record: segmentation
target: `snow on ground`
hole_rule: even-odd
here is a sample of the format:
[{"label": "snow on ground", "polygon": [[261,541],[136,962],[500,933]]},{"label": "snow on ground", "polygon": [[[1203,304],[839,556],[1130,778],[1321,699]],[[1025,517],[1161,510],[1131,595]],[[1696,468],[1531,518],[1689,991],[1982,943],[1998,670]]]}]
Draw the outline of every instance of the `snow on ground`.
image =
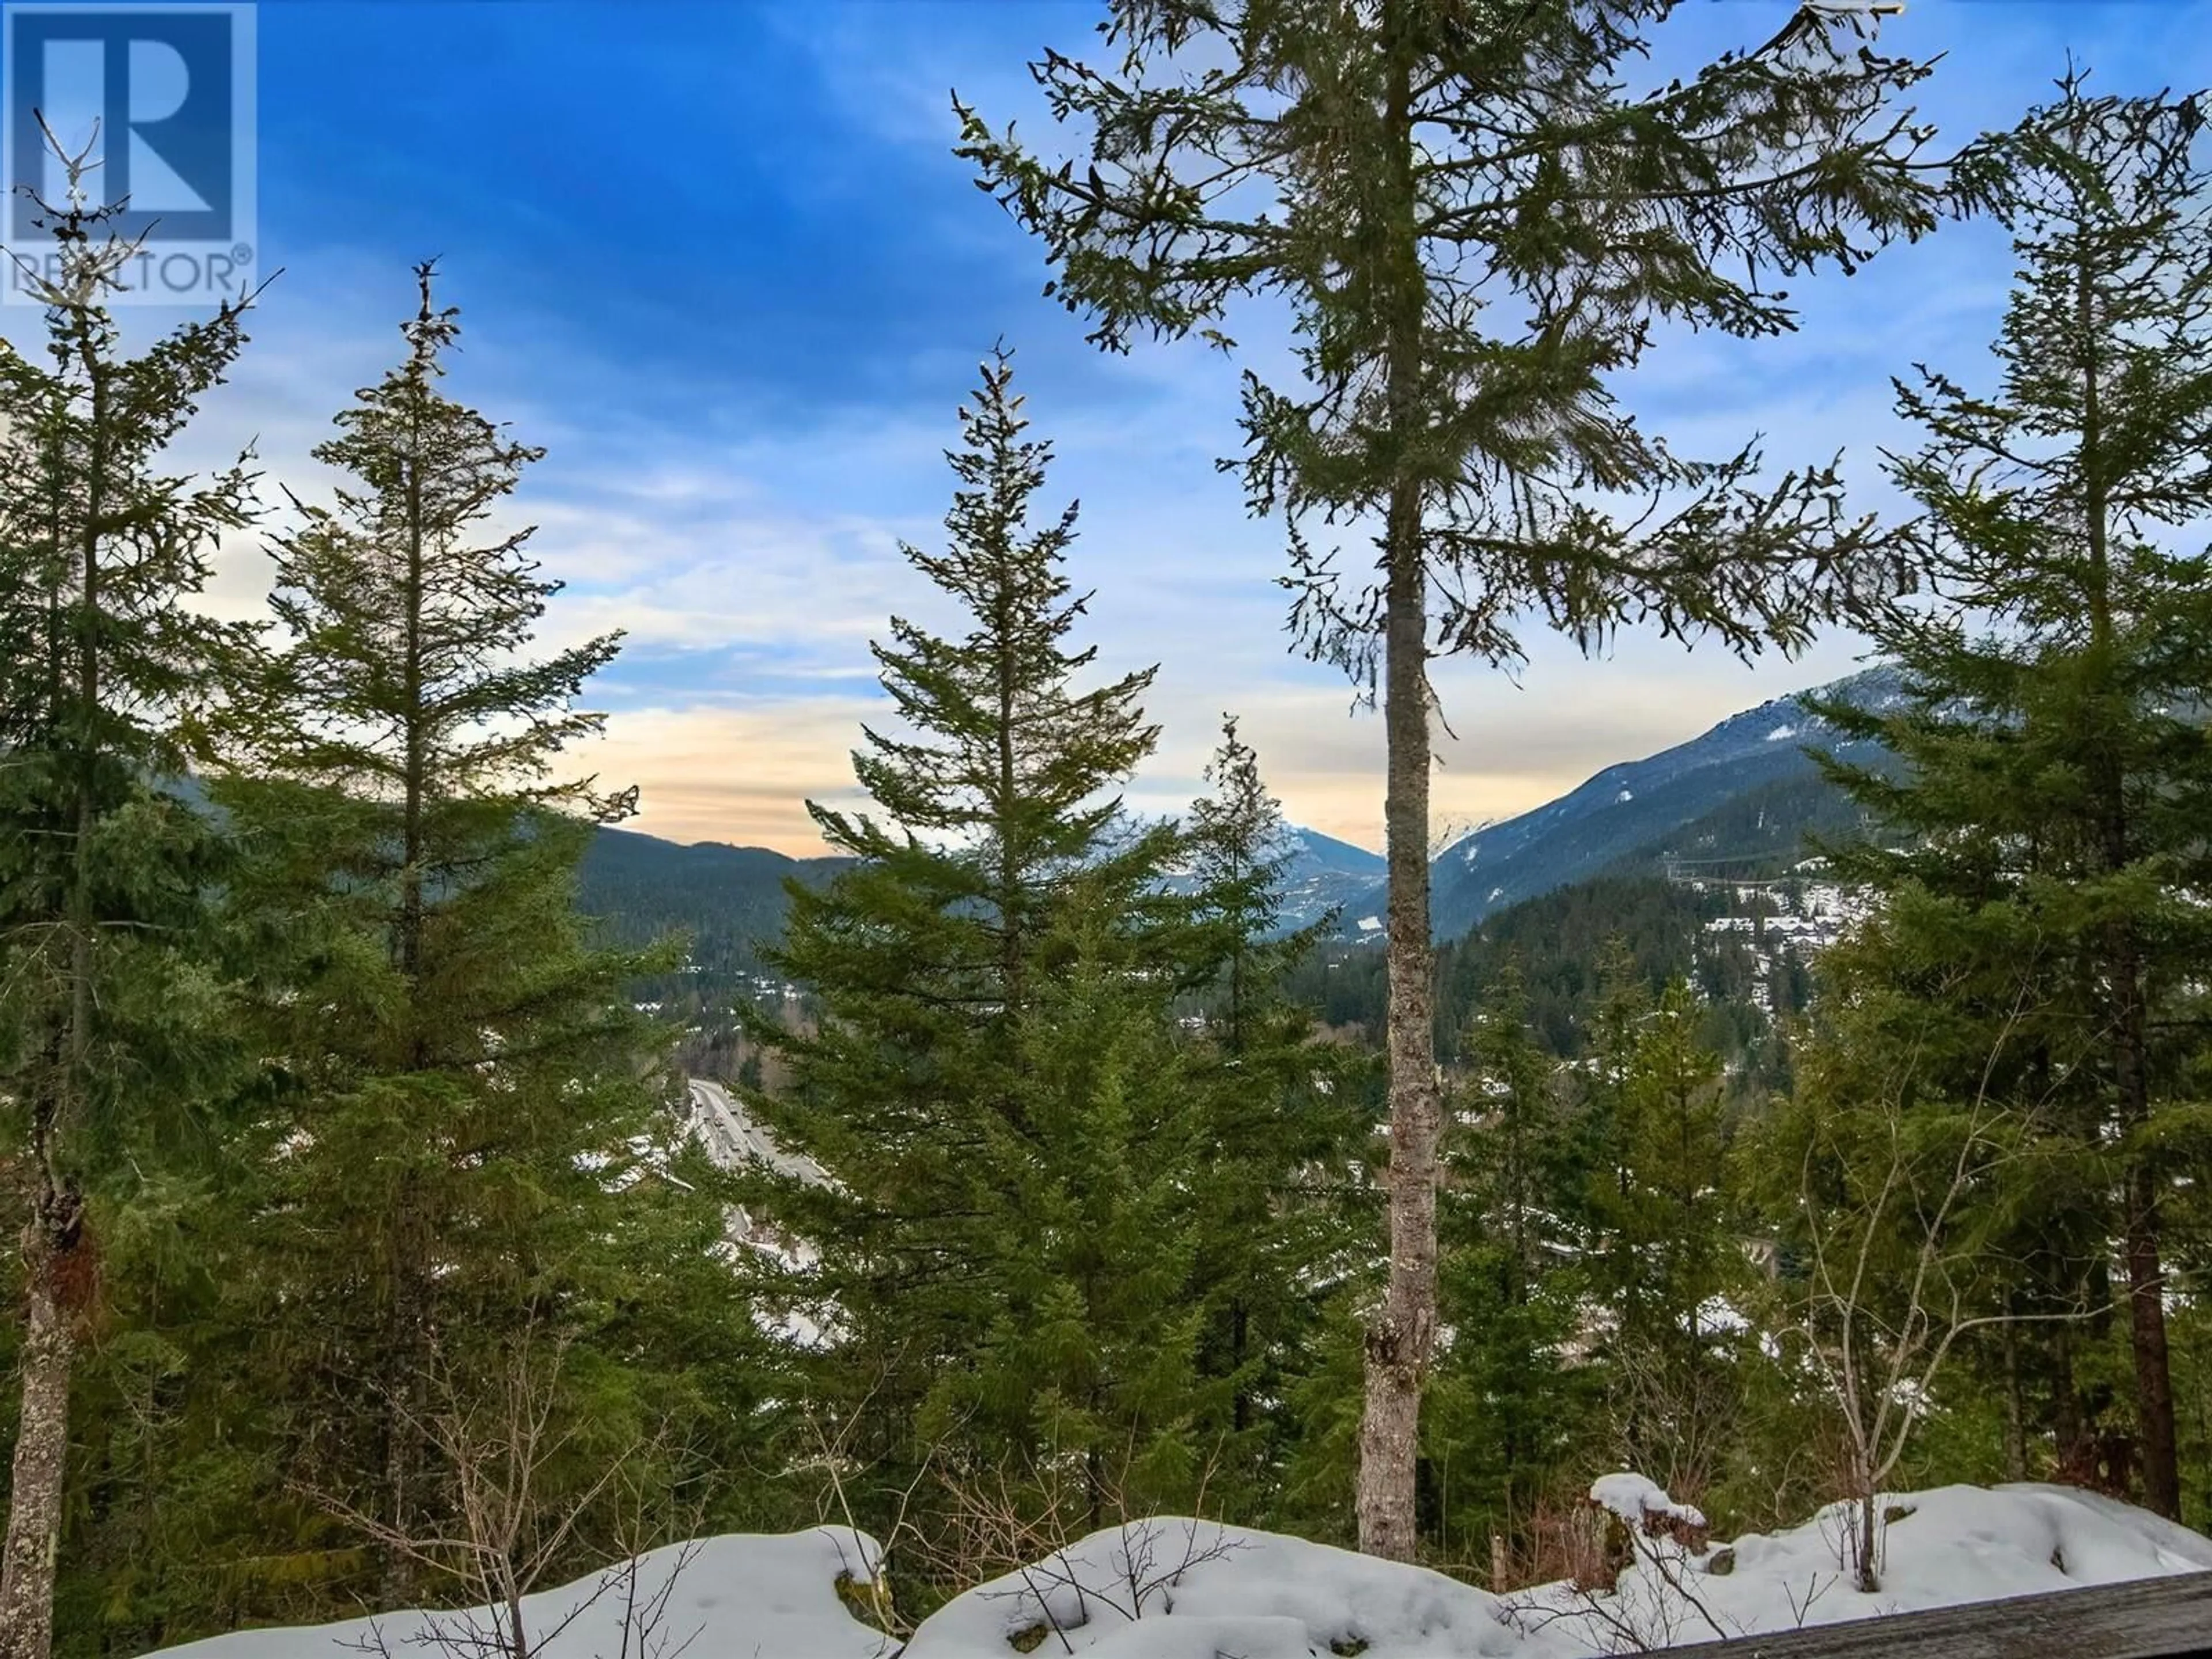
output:
[{"label": "snow on ground", "polygon": [[[1506,1598],[1513,1621],[1544,1644],[1544,1652],[1613,1652],[1768,1632],[2009,1597],[2212,1570],[2212,1541],[2138,1508],[2068,1486],[1942,1486],[1881,1498],[1875,1545],[1881,1590],[1862,1594],[1850,1580],[1852,1506],[1835,1504],[1789,1532],[1749,1534],[1692,1556],[1665,1540],[1643,1540],[1638,1561],[1607,1597],[1587,1597],[1558,1583]],[[1636,1475],[1622,1475],[1612,1494],[1647,1508],[1666,1504],[1666,1492],[1625,1489]]]},{"label": "snow on ground", "polygon": [[1000,1659],[1056,1627],[1074,1651],[1100,1659],[1208,1659],[1231,1653],[1241,1659],[1309,1659],[1364,1643],[1364,1659],[1411,1659],[1417,1655],[1488,1656],[1494,1659],[1531,1652],[1526,1640],[1499,1618],[1498,1598],[1425,1569],[1385,1562],[1289,1537],[1182,1519],[1164,1519],[1098,1532],[1040,1564],[967,1592],[921,1626],[904,1659]]},{"label": "snow on ground", "polygon": [[[2064,1486],[2017,1484],[1992,1489],[1959,1486],[1881,1498],[1877,1539],[1880,1589],[1858,1592],[1850,1578],[1852,1506],[1832,1504],[1806,1524],[1770,1535],[1747,1534],[1693,1558],[1666,1540],[1641,1540],[1638,1564],[1624,1573],[1613,1594],[1593,1600],[1556,1584],[1506,1598],[1516,1624],[1545,1644],[1544,1654],[1590,1654],[1765,1633],[1815,1625],[2212,1569],[2212,1540],[2120,1501]],[[1653,1487],[1644,1501],[1664,1504],[1665,1495]]]},{"label": "snow on ground", "polygon": [[[1322,1659],[1357,1652],[1370,1659],[1568,1659],[2212,1569],[2212,1541],[2124,1504],[2065,1487],[2026,1485],[1989,1489],[1958,1486],[1882,1498],[1881,1589],[1863,1595],[1850,1581],[1847,1506],[1834,1506],[1801,1527],[1688,1553],[1670,1539],[1637,1535],[1638,1559],[1612,1591],[1584,1594],[1562,1583],[1498,1597],[1425,1569],[1384,1562],[1291,1538],[1188,1520],[1158,1519],[1097,1533],[1036,1564],[957,1597],[915,1632],[902,1659],[1005,1659],[1026,1650],[1101,1659]],[[690,1638],[689,1659],[889,1659],[896,1647],[858,1620],[836,1590],[842,1572],[864,1577],[875,1546],[842,1528],[703,1540],[668,1597],[666,1652]],[[167,1659],[335,1659],[362,1651],[370,1620],[243,1632],[168,1650]],[[538,1650],[544,1659],[630,1659],[653,1644],[623,1642],[618,1596],[605,1596]],[[427,1641],[429,1616],[409,1612],[382,1619],[383,1650],[396,1658],[483,1659],[494,1650]],[[1624,1474],[1597,1483],[1596,1505],[1632,1516],[1688,1511],[1647,1480]],[[535,1630],[549,1632],[594,1585],[589,1581],[533,1598],[528,1610]],[[672,1548],[643,1558],[641,1583],[664,1585],[678,1556]]]},{"label": "snow on ground", "polygon": [[[525,1598],[526,1631],[541,1659],[652,1659],[684,1650],[684,1659],[885,1659],[893,1645],[848,1613],[836,1589],[841,1572],[865,1578],[878,1554],[872,1540],[842,1528],[825,1527],[785,1535],[732,1534],[700,1540],[689,1561],[681,1561],[687,1547],[672,1546],[639,1558],[636,1597],[627,1599],[619,1575],[586,1580]],[[232,1633],[163,1650],[162,1659],[493,1659],[506,1649],[471,1638],[490,1627],[486,1615],[408,1611],[315,1627],[275,1627]],[[623,1632],[623,1606],[647,1607],[665,1591],[665,1608],[655,1630]]]}]

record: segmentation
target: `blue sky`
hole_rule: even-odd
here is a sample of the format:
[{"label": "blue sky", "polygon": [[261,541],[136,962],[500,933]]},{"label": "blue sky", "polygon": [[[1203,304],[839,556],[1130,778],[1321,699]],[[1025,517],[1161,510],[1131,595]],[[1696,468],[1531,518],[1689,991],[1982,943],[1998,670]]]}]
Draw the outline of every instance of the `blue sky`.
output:
[{"label": "blue sky", "polygon": [[[263,0],[258,27],[260,249],[282,266],[234,383],[210,399],[194,442],[217,450],[255,434],[270,479],[317,487],[305,453],[345,398],[391,361],[416,259],[436,254],[466,331],[450,387],[550,450],[517,501],[548,568],[570,583],[547,622],[558,639],[623,626],[631,643],[597,690],[611,734],[591,763],[643,785],[646,830],[812,850],[802,798],[843,798],[859,720],[878,703],[866,643],[890,613],[940,615],[896,543],[937,539],[953,410],[995,338],[1012,343],[1035,420],[1062,453],[1052,493],[1084,501],[1074,579],[1098,589],[1091,636],[1112,671],[1157,663],[1164,745],[1135,799],[1169,809],[1189,797],[1224,710],[1239,711],[1291,817],[1352,841],[1380,844],[1381,731],[1337,678],[1285,653],[1278,532],[1245,520],[1237,489],[1211,464],[1237,446],[1234,369],[1194,345],[1103,358],[1041,288],[1039,254],[952,159],[949,89],[1044,140],[1047,125],[1023,67],[1047,45],[1083,52],[1100,8],[1084,0]],[[1882,257],[1861,276],[1803,285],[1804,331],[1780,343],[1668,341],[1626,386],[1631,405],[1690,451],[1727,449],[1762,429],[1775,463],[1824,459],[1840,445],[1866,505],[1885,503],[1873,449],[1904,437],[1889,417],[1887,376],[1920,358],[1978,376],[2010,267],[1988,227],[1963,227]],[[1721,653],[1625,638],[1602,663],[1540,642],[1517,686],[1469,664],[1438,674],[1451,727],[1437,787],[1439,820],[1502,816],[1537,804],[1608,762],[1664,746],[1746,705],[1850,670],[1859,647],[1838,636],[1800,660],[1743,667]],[[1954,137],[2008,121],[2047,89],[2071,47],[2110,91],[2212,83],[2212,0],[1911,0],[1884,45],[1948,58],[1923,90],[1921,111]],[[1771,0],[1689,0],[1665,33],[1664,70],[1766,36],[1787,13]],[[251,611],[267,580],[266,558],[245,538],[224,551],[216,602]],[[1279,345],[1258,318],[1238,331],[1267,362]]]}]

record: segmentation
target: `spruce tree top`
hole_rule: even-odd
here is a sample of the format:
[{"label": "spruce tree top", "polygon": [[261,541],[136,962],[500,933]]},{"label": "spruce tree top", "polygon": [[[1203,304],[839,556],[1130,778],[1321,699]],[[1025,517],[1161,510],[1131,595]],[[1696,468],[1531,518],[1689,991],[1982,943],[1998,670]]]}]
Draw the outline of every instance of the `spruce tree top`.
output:
[{"label": "spruce tree top", "polygon": [[568,744],[599,732],[604,718],[573,707],[586,679],[616,654],[622,635],[611,633],[532,662],[520,657],[559,582],[545,578],[526,552],[532,527],[503,533],[488,526],[543,449],[511,440],[501,428],[440,392],[444,356],[459,337],[458,308],[434,305],[433,264],[417,265],[418,313],[402,325],[407,356],[335,419],[339,433],[314,448],[313,459],[347,475],[329,507],[292,500],[304,523],[276,542],[277,585],[270,602],[293,642],[279,665],[283,718],[262,724],[258,734],[272,771],[337,783],[373,799],[507,797],[610,819],[629,811],[635,792],[602,798],[584,781],[546,781],[555,758]]},{"label": "spruce tree top", "polygon": [[1073,503],[1048,522],[1032,523],[1030,507],[1052,458],[1049,444],[1027,437],[1022,398],[1012,391],[1011,353],[1000,349],[986,364],[971,405],[960,410],[963,445],[945,453],[959,484],[946,517],[947,548],[936,555],[902,544],[908,562],[958,603],[971,625],[960,639],[942,638],[900,617],[890,619],[890,641],[872,645],[884,685],[912,735],[901,738],[869,726],[854,761],[857,781],[882,811],[883,818],[809,805],[831,845],[866,858],[921,843],[973,848],[988,861],[1002,893],[1072,868],[1097,854],[1120,814],[1119,786],[1156,744],[1158,727],[1143,721],[1141,702],[1157,672],[1148,668],[1086,690],[1073,684],[1097,652],[1065,644],[1091,596],[1074,596],[1063,567],[1078,514]]},{"label": "spruce tree top", "polygon": [[[1888,458],[1893,477],[1924,508],[1915,531],[1941,605],[1888,609],[1876,637],[1903,668],[1908,696],[1893,708],[1822,703],[1818,711],[1850,738],[1878,739],[1911,762],[1916,777],[1829,762],[1830,772],[1892,825],[1924,834],[1911,853],[1850,848],[1849,869],[1891,883],[1908,866],[1939,885],[1990,860],[2016,868],[2026,848],[2115,868],[2157,849],[2171,884],[2192,885],[2201,828],[2212,787],[2203,716],[2212,664],[2212,562],[2195,542],[2212,513],[2212,208],[2201,99],[2091,97],[2082,71],[2069,70],[2055,102],[2032,112],[2002,143],[2014,177],[2001,216],[2012,231],[2020,276],[1995,344],[1996,385],[1985,392],[1927,364],[1895,383],[1899,413],[1929,433],[1921,450]],[[2062,820],[2099,825],[2124,803],[2128,823],[2113,844],[2061,848]],[[2087,774],[2110,767],[2116,779],[2100,804]]]},{"label": "spruce tree top", "polygon": [[135,358],[120,355],[119,332],[108,306],[143,243],[111,228],[120,207],[94,205],[84,184],[89,154],[68,155],[48,131],[46,140],[70,182],[65,201],[54,204],[33,195],[35,226],[52,240],[45,264],[9,252],[21,279],[45,304],[46,366],[0,343],[0,543],[11,555],[0,563],[0,741],[26,751],[73,750],[82,764],[95,753],[143,775],[174,775],[185,768],[177,718],[185,704],[210,692],[240,634],[196,612],[186,601],[205,588],[218,537],[248,524],[257,511],[250,451],[222,471],[198,480],[162,472],[161,459],[245,345],[244,318],[259,292],[224,300],[212,316],[185,321]]},{"label": "spruce tree top", "polygon": [[[1133,832],[1125,822],[1119,790],[1158,738],[1140,705],[1155,672],[1148,669],[1086,688],[1081,682],[1097,653],[1067,641],[1088,601],[1073,594],[1063,566],[1073,535],[1074,506],[1040,523],[1030,514],[1051,458],[1048,445],[1030,437],[1004,349],[982,365],[981,384],[961,416],[963,442],[946,455],[957,483],[941,554],[902,546],[907,560],[959,608],[962,632],[945,636],[900,617],[872,649],[902,730],[867,725],[853,766],[873,809],[848,811],[808,803],[826,842],[859,860],[821,892],[793,883],[783,943],[771,957],[789,977],[816,988],[833,1006],[860,988],[929,1022],[950,1020],[960,1033],[1017,1018],[1027,1007],[1039,957],[1066,948],[1065,913],[1089,903],[1112,918],[1124,945],[1167,956],[1174,902],[1161,887],[1176,836],[1171,825]],[[956,1038],[947,1030],[934,1043],[943,1055]]]}]

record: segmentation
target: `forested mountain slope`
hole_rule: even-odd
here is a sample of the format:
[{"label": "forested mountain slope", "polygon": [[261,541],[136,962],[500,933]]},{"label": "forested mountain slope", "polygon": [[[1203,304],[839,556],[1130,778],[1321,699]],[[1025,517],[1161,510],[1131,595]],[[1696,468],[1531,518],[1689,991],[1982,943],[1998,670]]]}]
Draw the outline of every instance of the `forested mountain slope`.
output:
[{"label": "forested mountain slope", "polygon": [[789,878],[810,883],[825,880],[848,860],[835,858],[796,859],[772,849],[709,842],[684,845],[632,831],[603,828],[586,853],[580,876],[580,905],[586,914],[602,920],[619,941],[635,945],[679,930],[692,936],[692,959],[703,973],[714,975],[750,975],[760,968],[759,951],[780,934],[787,904],[783,884]]},{"label": "forested mountain slope", "polygon": [[[1470,987],[1502,954],[1511,953],[1530,975],[1536,1022],[1551,1041],[1571,1049],[1570,1025],[1600,946],[1619,933],[1654,979],[1686,974],[1717,1004],[1796,1003],[1802,953],[1769,948],[1754,928],[1740,942],[1713,937],[1713,923],[1734,914],[1754,921],[1790,900],[1747,902],[1732,884],[1783,874],[1806,857],[1808,837],[1848,839],[1866,830],[1857,809],[1821,776],[1807,748],[1847,745],[1803,705],[1806,698],[1838,693],[1874,705],[1897,695],[1894,672],[1880,667],[1814,690],[1762,703],[1660,755],[1610,766],[1558,801],[1460,838],[1435,861],[1435,930],[1449,948],[1441,967],[1446,1027],[1462,1017]],[[787,879],[824,881],[846,861],[709,842],[685,845],[632,830],[600,830],[582,866],[580,905],[627,945],[681,931],[693,940],[683,986],[716,995],[765,972],[761,951],[781,932]],[[1383,912],[1380,855],[1310,830],[1292,828],[1284,925],[1303,927],[1334,913],[1344,939],[1371,943],[1380,933],[1359,924]],[[1366,1024],[1381,1017],[1380,962],[1361,963],[1356,951],[1298,975],[1310,1002],[1334,1024]],[[661,996],[678,988],[674,978],[648,991]]]},{"label": "forested mountain slope", "polygon": [[[1834,696],[1878,708],[1899,694],[1894,671],[1881,666],[1810,691],[1770,701],[1726,720],[1694,739],[1644,759],[1610,765],[1565,795],[1529,812],[1476,830],[1449,846],[1433,862],[1432,927],[1438,939],[1452,939],[1497,910],[1605,872],[1658,872],[1668,859],[1761,862],[1778,868],[1801,859],[1806,833],[1845,834],[1857,826],[1857,813],[1820,775],[1807,750],[1854,747],[1806,708],[1807,697]],[[1378,883],[1345,910],[1347,932],[1365,915],[1381,915],[1385,898]]]},{"label": "forested mountain slope", "polygon": [[[784,882],[793,878],[810,885],[826,880],[850,860],[836,857],[795,858],[769,848],[707,842],[686,845],[639,832],[610,828],[599,831],[582,864],[579,902],[585,914],[602,920],[614,942],[635,946],[677,931],[690,936],[693,977],[715,985],[763,972],[762,951],[781,934],[787,907]],[[1308,829],[1291,829],[1282,923],[1288,930],[1303,927],[1362,898],[1380,876],[1384,864],[1381,855]]]}]

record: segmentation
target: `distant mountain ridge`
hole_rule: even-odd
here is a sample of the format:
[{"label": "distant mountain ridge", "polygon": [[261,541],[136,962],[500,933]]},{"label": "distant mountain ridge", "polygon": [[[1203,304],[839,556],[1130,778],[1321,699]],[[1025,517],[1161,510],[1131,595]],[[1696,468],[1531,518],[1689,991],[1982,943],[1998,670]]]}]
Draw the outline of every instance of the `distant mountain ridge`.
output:
[{"label": "distant mountain ridge", "polygon": [[760,972],[763,951],[780,938],[788,902],[783,883],[792,878],[811,885],[824,882],[852,860],[837,857],[795,858],[773,849],[710,842],[684,844],[632,830],[602,827],[587,849],[579,874],[579,909],[601,921],[609,937],[617,943],[637,946],[678,931],[692,936],[691,962],[697,971],[724,980]]},{"label": "distant mountain ridge", "polygon": [[[1519,817],[1486,825],[1451,842],[1431,862],[1431,929],[1439,939],[1457,938],[1493,911],[1601,874],[1655,871],[1668,859],[1793,858],[1807,830],[1832,830],[1854,818],[1848,803],[1822,776],[1805,750],[1852,746],[1808,707],[1808,699],[1843,700],[1869,708],[1883,708],[1903,695],[1898,671],[1881,665],[1803,692],[1771,700],[1722,721],[1695,738],[1644,758],[1607,766],[1567,794]],[[1346,933],[1356,935],[1360,917],[1382,915],[1387,890],[1378,883],[1352,899],[1346,910]]]},{"label": "distant mountain ridge", "polygon": [[1314,830],[1291,826],[1289,830],[1290,860],[1285,870],[1281,921],[1285,931],[1295,931],[1320,921],[1336,911],[1343,926],[1352,924],[1340,916],[1344,908],[1358,901],[1382,878],[1388,865],[1382,855]]},{"label": "distant mountain ridge", "polygon": [[[611,939],[638,945],[672,932],[684,931],[693,937],[692,960],[700,972],[719,977],[749,975],[761,969],[763,951],[780,936],[788,902],[783,883],[791,878],[810,885],[826,881],[853,860],[836,856],[795,858],[773,849],[710,842],[684,844],[633,830],[605,828],[596,836],[584,859],[580,878],[579,907],[587,915],[604,919]],[[1381,855],[1314,830],[1290,828],[1282,926],[1288,932],[1315,923],[1381,879],[1386,866]]]},{"label": "distant mountain ridge", "polygon": [[[1808,698],[1833,698],[1880,708],[1902,696],[1897,671],[1881,666],[1741,712],[1690,740],[1644,758],[1607,766],[1569,793],[1522,816],[1481,826],[1455,839],[1432,860],[1432,928],[1439,939],[1456,939],[1495,911],[1597,876],[1656,874],[1671,860],[1795,862],[1808,831],[1836,834],[1856,826],[1856,809],[1821,776],[1805,749],[1850,747],[1806,705]],[[795,858],[771,849],[708,842],[684,845],[633,830],[602,830],[584,860],[579,902],[585,913],[606,919],[612,938],[637,944],[678,929],[693,934],[696,971],[720,977],[758,973],[761,951],[780,935],[787,904],[784,881],[823,882],[850,860],[836,857]],[[1387,902],[1382,855],[1310,829],[1291,826],[1282,926],[1294,931],[1335,913],[1344,937],[1379,940]]]}]

